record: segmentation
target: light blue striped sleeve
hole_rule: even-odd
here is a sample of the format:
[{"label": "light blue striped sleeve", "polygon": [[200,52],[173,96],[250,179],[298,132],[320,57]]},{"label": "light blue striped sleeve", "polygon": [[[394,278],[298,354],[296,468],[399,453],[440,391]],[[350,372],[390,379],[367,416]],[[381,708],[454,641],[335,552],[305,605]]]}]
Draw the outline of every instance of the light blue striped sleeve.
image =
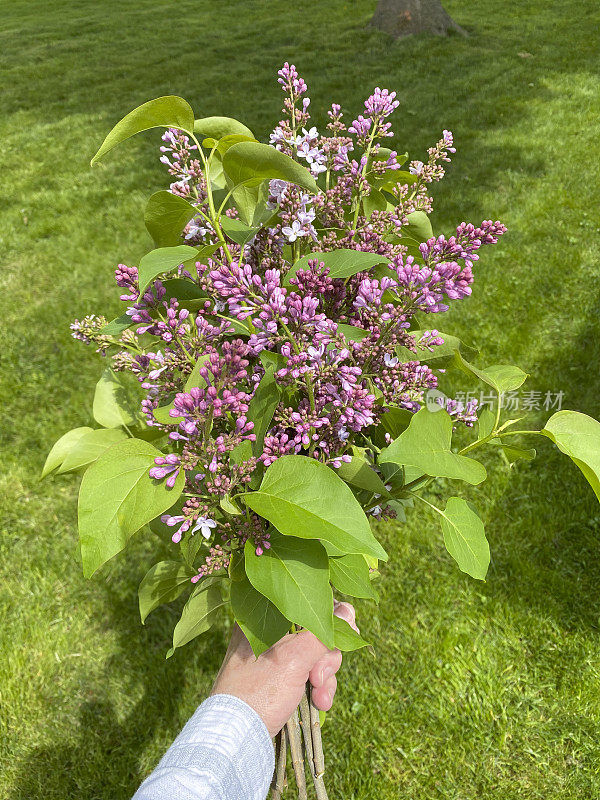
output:
[{"label": "light blue striped sleeve", "polygon": [[175,740],[154,771],[142,784],[132,800],[264,800],[268,792],[274,769],[274,749],[268,732],[263,722],[256,712],[240,699],[230,695],[219,694],[210,697],[201,704]]}]

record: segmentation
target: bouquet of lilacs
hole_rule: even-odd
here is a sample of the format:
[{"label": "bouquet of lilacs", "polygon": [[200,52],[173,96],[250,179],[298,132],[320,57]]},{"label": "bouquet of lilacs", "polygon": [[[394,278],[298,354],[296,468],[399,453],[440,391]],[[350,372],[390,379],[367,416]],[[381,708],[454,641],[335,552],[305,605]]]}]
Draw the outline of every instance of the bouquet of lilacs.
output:
[{"label": "bouquet of lilacs", "polygon": [[[428,499],[427,489],[437,478],[479,486],[487,470],[472,454],[478,447],[498,451],[510,462],[536,456],[513,437],[544,434],[572,457],[600,497],[600,423],[574,411],[554,413],[542,431],[515,430],[516,419],[502,420],[502,394],[517,390],[528,376],[508,364],[481,368],[471,364],[472,350],[437,327],[450,302],[470,296],[479,251],[506,232],[501,222],[461,223],[451,236],[434,236],[429,219],[432,184],[441,179],[454,148],[452,134],[446,130],[422,163],[383,146],[393,134],[389,117],[400,104],[395,93],[377,88],[348,125],[338,104],[330,106],[326,134],[311,126],[306,84],[287,62],[278,74],[285,96],[283,117],[265,145],[243,124],[226,116],[196,119],[186,100],[168,95],[134,109],[110,132],[93,161],[130,136],[152,127],[164,127],[160,158],[170,174],[170,187],[149,197],[144,222],[156,246],[134,266],[118,265],[115,278],[127,310],[112,322],[94,314],[72,324],[73,337],[92,344],[109,362],[94,391],[93,416],[99,427],[79,427],[62,436],[49,455],[43,473],[84,471],[79,498],[79,534],[84,573],[89,576],[124,548],[134,533],[147,527],[170,545],[170,558],[151,565],[138,590],[142,620],[157,607],[188,593],[168,654],[209,629],[222,609],[232,614],[258,656],[288,632],[307,627],[329,647],[352,651],[368,644],[357,631],[333,614],[334,593],[377,601],[373,580],[387,554],[372,532],[372,523],[382,519],[404,520],[406,509],[418,501],[439,514],[444,545],[461,570],[480,580],[485,578],[490,556],[482,522],[472,505],[460,496],[449,496],[443,509]],[[308,691],[300,707],[305,757],[319,798],[326,797],[319,718]],[[306,795],[299,716],[295,714],[281,734],[273,794],[281,794],[289,740],[300,798]],[[458,401],[440,391],[449,369],[480,380],[496,398],[489,408]],[[460,427],[463,447],[453,445],[453,433]]]}]

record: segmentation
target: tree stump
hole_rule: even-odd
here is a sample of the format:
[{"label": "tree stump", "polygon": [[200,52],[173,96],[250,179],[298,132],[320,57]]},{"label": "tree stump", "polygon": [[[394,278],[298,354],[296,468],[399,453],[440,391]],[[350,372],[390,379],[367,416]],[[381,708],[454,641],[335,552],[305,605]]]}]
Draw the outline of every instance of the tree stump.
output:
[{"label": "tree stump", "polygon": [[399,38],[418,33],[426,32],[438,36],[446,36],[450,31],[466,37],[468,33],[451,18],[442,6],[440,0],[379,0],[374,14],[370,22],[371,26],[379,29],[389,34],[395,38]]}]

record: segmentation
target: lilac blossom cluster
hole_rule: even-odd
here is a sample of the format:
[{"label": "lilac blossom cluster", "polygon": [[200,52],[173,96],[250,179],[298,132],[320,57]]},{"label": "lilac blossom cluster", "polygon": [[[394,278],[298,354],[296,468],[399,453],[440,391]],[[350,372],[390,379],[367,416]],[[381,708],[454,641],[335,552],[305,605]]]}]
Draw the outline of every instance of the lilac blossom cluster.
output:
[{"label": "lilac blossom cluster", "polygon": [[[203,156],[184,133],[171,128],[164,134],[160,157],[172,179],[169,191],[190,201],[198,211],[182,232],[182,243],[217,245],[212,256],[154,281],[139,299],[138,269],[119,264],[115,276],[133,328],[114,340],[113,368],[134,373],[145,393],[141,407],[149,425],[163,432],[170,445],[149,472],[152,478],[172,486],[183,471],[186,500],[180,512],[162,517],[177,544],[199,534],[209,548],[194,580],[227,567],[231,551],[250,538],[259,555],[269,547],[269,535],[260,517],[240,515],[235,499],[269,465],[286,454],[304,454],[336,468],[351,460],[353,445],[369,449],[385,415],[394,409],[419,410],[443,373],[425,363],[445,341],[435,328],[415,335],[415,314],[443,314],[452,302],[470,295],[480,247],[495,243],[506,228],[499,222],[485,221],[478,227],[462,222],[453,236],[430,238],[417,248],[402,236],[412,213],[431,211],[430,183],[440,180],[455,145],[449,130],[429,152],[427,162],[411,161],[408,173],[399,171],[404,160],[381,144],[394,135],[389,117],[400,105],[395,93],[377,88],[365,102],[363,111],[346,127],[340,105],[332,104],[326,134],[310,126],[308,88],[294,66],[286,63],[278,74],[285,95],[283,117],[270,136],[271,145],[303,165],[320,181],[317,195],[276,178],[268,186],[269,221],[245,246],[220,239]],[[380,267],[341,278],[330,275],[326,254],[341,249],[382,256]],[[279,398],[265,429],[254,415],[265,382],[270,382]],[[168,276],[187,281],[200,298],[194,306],[167,293],[165,282]],[[102,336],[97,319],[90,317],[72,326],[74,337],[95,342]],[[465,407],[449,399],[445,407],[455,420],[471,425],[476,419],[476,402]],[[385,208],[368,203],[375,191],[385,197]],[[313,253],[300,269],[294,266],[299,257]],[[374,506],[370,513],[382,515],[382,507]],[[233,204],[225,213],[237,216]]]}]

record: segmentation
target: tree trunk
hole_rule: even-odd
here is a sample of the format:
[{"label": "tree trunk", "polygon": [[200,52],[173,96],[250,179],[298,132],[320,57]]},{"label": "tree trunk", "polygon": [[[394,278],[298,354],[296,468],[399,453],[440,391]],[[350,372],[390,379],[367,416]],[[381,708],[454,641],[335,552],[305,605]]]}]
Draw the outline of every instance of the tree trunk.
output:
[{"label": "tree trunk", "polygon": [[446,36],[451,31],[467,37],[467,32],[450,17],[442,6],[440,0],[379,0],[370,24],[396,38],[424,32],[440,36]]}]

